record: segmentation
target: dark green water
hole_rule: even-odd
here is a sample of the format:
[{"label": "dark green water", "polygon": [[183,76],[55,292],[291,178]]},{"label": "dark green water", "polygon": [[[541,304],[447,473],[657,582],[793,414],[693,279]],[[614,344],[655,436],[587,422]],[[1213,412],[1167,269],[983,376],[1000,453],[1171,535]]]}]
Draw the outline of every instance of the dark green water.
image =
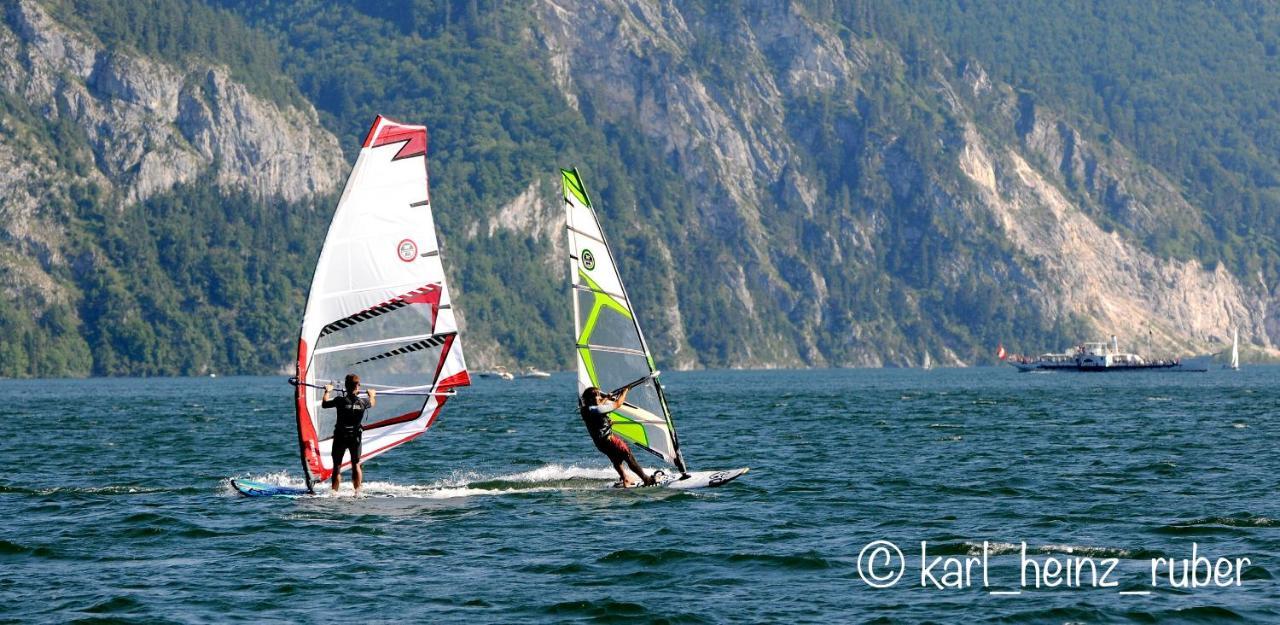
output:
[{"label": "dark green water", "polygon": [[[0,382],[11,409],[0,430],[0,621],[353,622],[948,622],[953,623],[1280,622],[1280,498],[1280,387],[1277,367],[1252,367],[1238,373],[1018,374],[1009,369],[665,373],[687,460],[695,470],[751,465],[752,473],[724,488],[692,492],[608,489],[610,472],[577,420],[572,378],[481,382],[461,393],[426,436],[366,466],[368,499],[244,500],[224,485],[230,475],[296,482],[300,475],[289,388],[280,378],[158,379]],[[1194,542],[1207,563],[1249,557],[1250,563],[1219,579],[1241,580],[1227,587],[1173,588],[1165,572],[1152,588],[1151,559],[1190,559]],[[1115,559],[1105,588],[1089,582],[1037,588],[1021,584],[1023,540],[1035,566]],[[922,587],[921,541],[928,541],[926,559],[978,557],[989,540],[985,587],[978,567],[964,588]],[[859,575],[859,553],[876,540],[890,541],[904,552],[903,575],[893,587],[875,590]],[[898,565],[864,559],[865,572],[881,575]],[[946,560],[929,570],[942,582]]]}]

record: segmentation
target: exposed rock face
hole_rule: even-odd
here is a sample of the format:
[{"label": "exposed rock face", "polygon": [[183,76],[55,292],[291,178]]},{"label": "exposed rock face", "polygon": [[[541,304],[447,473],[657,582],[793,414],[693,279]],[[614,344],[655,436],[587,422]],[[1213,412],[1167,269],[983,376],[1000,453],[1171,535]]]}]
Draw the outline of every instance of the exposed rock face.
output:
[{"label": "exposed rock face", "polygon": [[[331,190],[340,183],[345,165],[336,139],[320,127],[315,109],[282,108],[255,95],[229,78],[225,68],[199,65],[176,67],[145,58],[98,48],[92,39],[63,27],[33,0],[5,2],[0,22],[0,88],[11,104],[27,108],[32,118],[63,129],[64,145],[47,145],[21,120],[8,115],[0,120],[0,214],[3,228],[0,286],[8,296],[28,298],[36,303],[74,299],[74,289],[53,277],[68,261],[60,215],[51,214],[51,198],[66,198],[69,186],[91,184],[126,206],[206,175],[223,187],[245,189],[258,197],[297,200]],[[59,151],[70,151],[82,168],[59,162]]]},{"label": "exposed rock face", "polygon": [[[533,237],[537,240],[551,242],[551,252],[545,260],[551,273],[561,273],[566,262],[564,249],[566,237],[565,232],[566,216],[560,202],[548,200],[553,197],[558,197],[559,189],[550,189],[536,180],[510,202],[499,209],[484,225],[487,236],[492,238],[500,229],[516,232]],[[469,238],[475,238],[481,224],[473,223],[468,233]]]},{"label": "exposed rock face", "polygon": [[[980,71],[963,77],[977,96],[969,105],[998,113],[986,117],[988,133],[981,133],[975,125],[967,126],[960,168],[980,191],[981,205],[998,219],[1010,241],[1037,263],[1038,294],[1046,309],[1074,313],[1093,322],[1099,340],[1113,333],[1145,351],[1147,346],[1165,354],[1219,351],[1236,327],[1260,347],[1271,349],[1279,336],[1266,327],[1276,302],[1261,284],[1244,284],[1221,266],[1210,270],[1197,261],[1161,260],[1137,242],[1101,227],[1091,215],[1107,214],[1139,235],[1198,214],[1164,175],[1142,164],[1121,144],[1102,151],[1056,113],[1018,99],[1006,85],[993,88]],[[1022,141],[996,146],[986,137],[1020,129]],[[1182,227],[1205,228],[1198,222]]]},{"label": "exposed rock face", "polygon": [[[639,302],[647,336],[666,368],[968,364],[978,357],[973,320],[954,321],[957,292],[975,301],[993,284],[1030,319],[1081,319],[1092,328],[1080,341],[1117,335],[1127,344],[1162,355],[1218,350],[1237,326],[1244,341],[1269,350],[1280,341],[1280,287],[1150,250],[1143,239],[1162,232],[1208,232],[1178,185],[1099,132],[995,81],[975,62],[954,63],[933,51],[908,61],[891,43],[838,30],[789,0],[724,5],[719,11],[671,0],[528,0],[535,18],[526,35],[544,59],[548,77],[588,123],[640,134],[688,192],[664,224],[625,219],[646,207],[607,206],[616,221],[604,225],[615,248],[642,247],[647,289]],[[336,189],[346,174],[338,141],[321,129],[314,109],[280,105],[254,95],[221,67],[197,63],[181,67],[122,51],[103,50],[94,39],[58,23],[34,0],[14,0],[0,7],[0,91],[7,111],[0,123],[0,294],[40,305],[74,302],[79,293],[67,276],[95,259],[74,256],[58,213],[87,188],[102,192],[90,200],[123,210],[192,180],[293,202]],[[486,218],[463,226],[470,240],[514,232],[552,243],[544,265],[549,276],[564,275],[564,217],[557,187],[544,181],[531,184]],[[477,366],[511,361],[483,327],[467,329],[468,354]],[[703,330],[722,321],[735,335],[712,345]],[[939,249],[926,246],[930,227],[954,237]],[[833,192],[841,176],[860,181],[851,197]],[[934,254],[928,275],[909,275],[926,253]],[[1024,352],[1064,345],[1009,345]],[[874,306],[852,310],[874,294]]]},{"label": "exposed rock face", "polygon": [[[887,353],[875,345],[875,328],[845,321],[829,308],[824,263],[860,263],[882,245],[883,217],[855,212],[836,216],[841,228],[798,241],[772,232],[767,225],[780,197],[812,214],[831,213],[830,201],[793,166],[805,153],[785,123],[788,108],[820,96],[857,103],[864,73],[875,63],[901,63],[895,52],[858,39],[838,36],[790,2],[757,3],[741,14],[696,15],[677,2],[629,0],[537,0],[537,41],[547,49],[551,75],[571,104],[603,121],[629,120],[661,145],[697,198],[684,240],[672,241],[672,249],[687,249],[700,237],[739,241],[740,256],[717,259],[721,282],[758,321],[753,338],[727,364],[739,366],[920,364],[927,354],[944,364],[964,364],[948,345],[923,346],[917,351]],[[1142,246],[1141,234],[1168,227],[1203,228],[1178,216],[1192,213],[1176,186],[1118,144],[1100,150],[1064,119],[994,81],[975,63],[955,67],[944,59],[934,72],[931,95],[963,130],[953,180],[929,180],[895,147],[896,137],[880,137],[872,148],[895,195],[922,188],[937,211],[962,222],[958,230],[989,229],[992,222],[1033,266],[972,267],[957,259],[944,280],[979,271],[1008,278],[1009,294],[1049,317],[1072,314],[1093,324],[1094,340],[1115,334],[1144,351],[1178,354],[1219,350],[1234,326],[1265,348],[1280,340],[1275,301],[1264,285],[1244,285],[1222,268],[1207,269],[1195,261],[1163,260]],[[732,76],[709,77],[693,52],[703,40],[731,48],[740,64],[719,70]],[[779,307],[797,331],[781,331],[764,320]],[[834,362],[825,356],[841,334],[853,350]],[[931,315],[906,297],[904,315]],[[1099,219],[1123,226],[1128,234],[1113,231]],[[1024,346],[1027,351],[1064,346]]]},{"label": "exposed rock face", "polygon": [[965,135],[969,141],[961,167],[982,191],[982,205],[998,218],[1008,236],[1026,255],[1039,261],[1042,290],[1035,295],[1043,299],[1043,309],[1075,313],[1094,322],[1099,338],[1112,334],[1145,344],[1149,338],[1154,348],[1175,354],[1212,349],[1223,339],[1227,328],[1240,326],[1245,333],[1262,336],[1262,316],[1248,309],[1249,294],[1223,267],[1211,272],[1195,261],[1161,260],[1116,233],[1107,233],[1070,202],[1052,182],[1028,164],[1015,150],[1007,150],[994,156],[972,127]]},{"label": "exposed rock face", "polygon": [[[779,9],[772,29],[752,30],[759,24],[691,24],[676,3],[548,1],[535,3],[540,37],[556,69],[552,75],[572,104],[587,96],[600,121],[634,120],[648,137],[660,142],[679,167],[696,198],[684,238],[670,243],[670,248],[701,248],[699,238],[738,240],[740,255],[721,255],[703,270],[715,272],[734,293],[740,305],[755,316],[759,297],[789,302],[814,297],[813,310],[820,310],[826,298],[820,275],[808,268],[796,272],[801,281],[784,280],[773,260],[780,243],[769,233],[761,213],[775,208],[770,191],[783,177],[787,163],[796,157],[784,129],[784,89],[803,90],[829,88],[849,82],[866,58],[849,54],[835,37],[807,23],[789,9]],[[768,68],[764,48],[783,40],[797,48],[795,65],[780,72],[754,71],[731,83],[710,82],[700,75],[690,53],[700,35],[741,39],[746,68]],[[744,366],[827,364],[808,332],[795,337],[757,317],[751,340],[725,365]],[[812,211],[818,199],[812,183],[795,174],[785,184]],[[681,323],[665,341],[670,351],[680,350],[686,333]]]},{"label": "exposed rock face", "polygon": [[339,182],[343,163],[337,140],[321,128],[314,109],[281,108],[249,93],[246,88],[230,80],[225,69],[212,66],[178,68],[141,57],[98,49],[85,39],[55,23],[33,0],[25,0],[9,5],[4,29],[0,33],[8,53],[0,56],[0,88],[17,95],[47,119],[69,119],[87,138],[98,170],[110,184],[122,189],[127,202],[139,201],[191,178],[211,166],[219,185],[245,188],[260,196],[295,200],[330,190]]}]

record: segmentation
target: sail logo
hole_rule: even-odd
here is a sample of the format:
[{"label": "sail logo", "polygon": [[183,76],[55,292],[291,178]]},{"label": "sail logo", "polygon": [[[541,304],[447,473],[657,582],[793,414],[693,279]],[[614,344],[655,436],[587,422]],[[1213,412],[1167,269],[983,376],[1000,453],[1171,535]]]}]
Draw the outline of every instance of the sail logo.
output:
[{"label": "sail logo", "polygon": [[417,246],[411,239],[404,239],[397,245],[397,252],[400,259],[405,262],[412,262],[417,256]]},{"label": "sail logo", "polygon": [[584,268],[589,271],[594,269],[595,265],[595,261],[593,253],[590,250],[584,249],[580,256]]}]

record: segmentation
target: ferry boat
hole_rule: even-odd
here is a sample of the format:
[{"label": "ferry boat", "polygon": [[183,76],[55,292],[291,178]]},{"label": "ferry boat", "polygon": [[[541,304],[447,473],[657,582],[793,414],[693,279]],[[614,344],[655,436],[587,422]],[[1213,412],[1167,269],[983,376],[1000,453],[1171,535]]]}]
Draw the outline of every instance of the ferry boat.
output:
[{"label": "ferry boat", "polygon": [[1000,359],[1022,372],[1043,371],[1075,371],[1088,372],[1156,370],[1191,372],[1207,372],[1209,367],[1210,356],[1172,359],[1148,359],[1138,354],[1123,352],[1119,349],[1117,338],[1113,335],[1110,342],[1087,342],[1069,351],[1061,353],[1046,353],[1036,357],[1007,355],[1001,345],[999,351]]}]

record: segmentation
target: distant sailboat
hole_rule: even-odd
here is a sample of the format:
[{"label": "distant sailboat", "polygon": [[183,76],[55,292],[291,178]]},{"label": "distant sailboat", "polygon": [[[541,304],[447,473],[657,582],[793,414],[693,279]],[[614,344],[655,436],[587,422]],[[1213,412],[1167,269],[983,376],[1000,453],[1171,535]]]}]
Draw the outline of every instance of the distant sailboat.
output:
[{"label": "distant sailboat", "polygon": [[1239,370],[1238,330],[1238,328],[1233,331],[1233,341],[1232,345],[1230,363],[1224,366],[1225,369],[1235,370]]}]

